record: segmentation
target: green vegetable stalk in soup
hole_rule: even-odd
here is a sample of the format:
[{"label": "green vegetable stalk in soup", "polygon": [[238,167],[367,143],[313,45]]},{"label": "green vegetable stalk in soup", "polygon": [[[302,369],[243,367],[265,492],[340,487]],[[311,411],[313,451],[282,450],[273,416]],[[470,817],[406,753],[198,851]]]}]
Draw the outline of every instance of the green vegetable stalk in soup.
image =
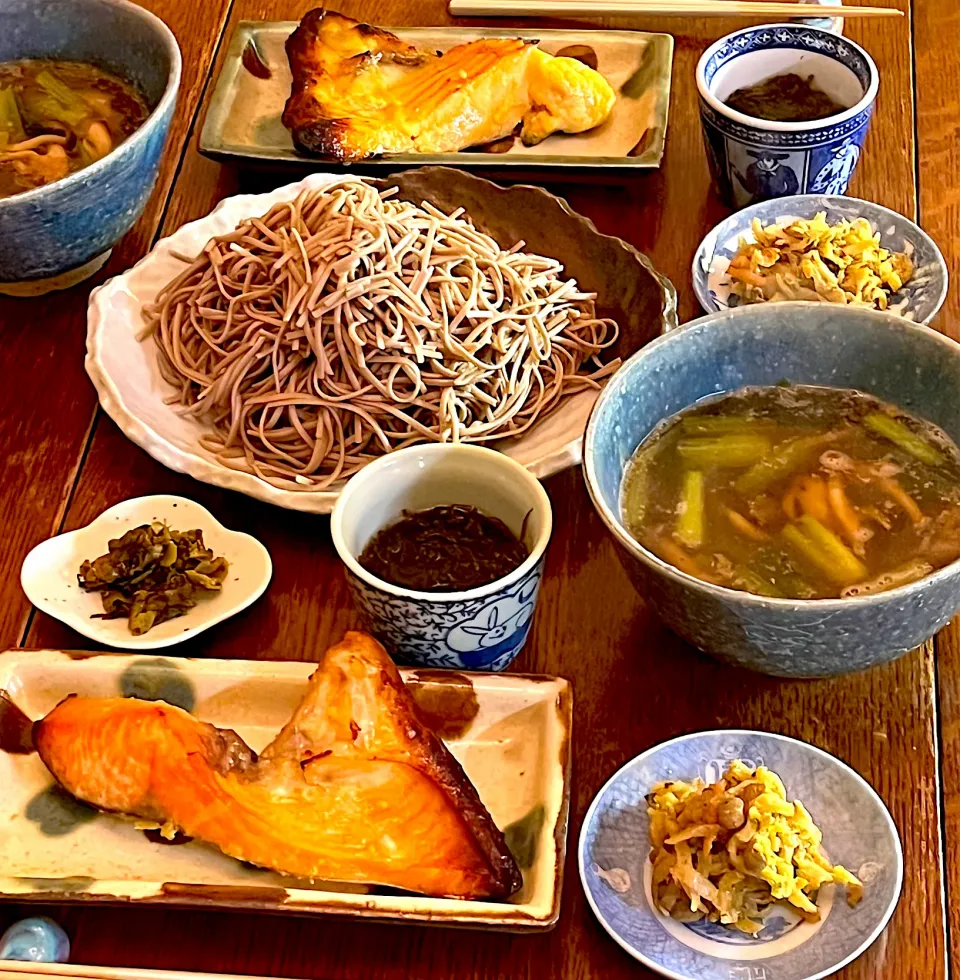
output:
[{"label": "green vegetable stalk in soup", "polygon": [[103,158],[143,123],[149,112],[144,100],[131,84],[100,68],[84,62],[31,59],[0,63],[0,199],[56,181]]},{"label": "green vegetable stalk in soup", "polygon": [[659,426],[640,446],[625,472],[621,500],[622,518],[630,533],[649,550],[684,572],[711,583],[770,597],[803,598],[849,597],[879,592],[914,581],[960,557],[960,451],[940,429],[858,391],[808,386],[786,385],[745,389],[693,406]]}]

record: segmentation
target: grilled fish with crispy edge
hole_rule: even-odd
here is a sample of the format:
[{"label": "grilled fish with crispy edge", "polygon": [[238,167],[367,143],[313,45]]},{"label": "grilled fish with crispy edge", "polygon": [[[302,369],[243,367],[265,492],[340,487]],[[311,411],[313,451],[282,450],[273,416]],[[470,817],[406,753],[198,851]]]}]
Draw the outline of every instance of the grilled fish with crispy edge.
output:
[{"label": "grilled fish with crispy edge", "polygon": [[366,634],[351,632],[327,651],[295,713],[258,759],[234,731],[216,728],[169,704],[124,698],[94,699],[70,696],[34,726],[34,740],[40,756],[60,784],[74,796],[98,808],[154,821],[215,845],[234,858],[301,878],[383,884],[426,894],[470,899],[507,897],[521,886],[521,874],[500,833],[469,780],[440,740],[419,721],[411,696],[382,646]]},{"label": "grilled fish with crispy edge", "polygon": [[594,128],[610,116],[616,94],[600,73],[572,58],[551,56],[534,43],[514,38],[486,38],[462,44],[441,55],[422,52],[387,31],[358,22],[333,11],[318,8],[308,12],[285,44],[294,82],[283,113],[283,123],[292,133],[295,144],[303,151],[350,162],[381,153],[451,152],[501,139],[521,125],[521,139],[532,146],[554,132],[578,133]]}]

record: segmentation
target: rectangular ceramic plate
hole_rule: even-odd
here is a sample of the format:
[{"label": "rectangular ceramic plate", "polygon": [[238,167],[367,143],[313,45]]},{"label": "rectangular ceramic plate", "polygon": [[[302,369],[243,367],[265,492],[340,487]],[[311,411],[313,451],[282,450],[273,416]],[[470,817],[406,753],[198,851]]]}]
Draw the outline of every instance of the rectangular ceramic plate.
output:
[{"label": "rectangular ceramic plate", "polygon": [[[577,135],[554,134],[535,147],[526,147],[517,139],[507,153],[469,152],[429,154],[398,154],[362,161],[363,166],[384,167],[437,164],[488,169],[507,167],[575,167],[630,168],[659,166],[663,153],[667,120],[674,39],[670,35],[630,31],[540,31],[445,28],[395,28],[401,39],[422,49],[444,51],[456,45],[483,37],[515,37],[539,40],[541,48],[552,55],[573,45],[593,48],[599,70],[617,91],[617,101],[610,118],[597,129]],[[201,152],[219,160],[295,165],[300,169],[316,160],[297,153],[280,117],[292,83],[284,43],[298,23],[244,21],[238,25],[209,105],[199,144]],[[251,43],[270,72],[268,80],[256,77],[243,66],[243,52]]]},{"label": "rectangular ceramic plate", "polygon": [[[430,723],[462,765],[510,846],[523,872],[523,888],[507,902],[437,899],[372,887],[301,881],[239,863],[198,840],[174,846],[153,841],[131,819],[95,812],[59,789],[35,752],[17,751],[13,711],[0,718],[0,898],[49,902],[130,902],[393,919],[519,931],[550,929],[559,913],[569,803],[571,690],[564,679],[524,675],[404,670],[403,675]],[[31,720],[39,719],[69,694],[98,697],[125,695],[165,700],[189,709],[201,720],[236,731],[256,752],[262,749],[291,715],[316,664],[304,663],[170,659],[144,656],[13,650],[0,655],[0,689]]]}]

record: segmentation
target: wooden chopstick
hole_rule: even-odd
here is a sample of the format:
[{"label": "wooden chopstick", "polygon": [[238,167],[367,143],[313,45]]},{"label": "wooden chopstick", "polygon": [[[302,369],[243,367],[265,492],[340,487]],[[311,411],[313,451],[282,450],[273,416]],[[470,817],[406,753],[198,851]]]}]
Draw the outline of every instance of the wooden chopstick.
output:
[{"label": "wooden chopstick", "polygon": [[[230,974],[214,974],[177,970],[87,966],[74,964],[40,963],[24,961],[0,961],[0,979],[5,980],[42,980],[46,978],[74,978],[78,980],[267,980],[267,978]],[[282,980],[282,978],[270,978],[270,980]]]},{"label": "wooden chopstick", "polygon": [[843,17],[847,18],[902,17],[903,11],[890,7],[846,6],[827,6],[811,3],[792,3],[769,0],[449,0],[449,13],[454,16],[527,17],[556,16],[587,17],[623,14],[672,16],[723,17],[747,16],[776,17],[784,20],[813,17],[824,18]]}]

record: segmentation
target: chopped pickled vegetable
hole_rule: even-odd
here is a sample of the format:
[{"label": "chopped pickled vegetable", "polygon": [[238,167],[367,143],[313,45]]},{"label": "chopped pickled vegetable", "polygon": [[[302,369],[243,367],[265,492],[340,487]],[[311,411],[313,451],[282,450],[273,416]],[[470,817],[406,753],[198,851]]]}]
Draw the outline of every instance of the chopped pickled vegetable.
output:
[{"label": "chopped pickled vegetable", "polygon": [[882,412],[873,412],[865,416],[864,423],[872,430],[895,444],[928,465],[938,466],[944,463],[945,457],[941,452],[898,420]]},{"label": "chopped pickled vegetable", "polygon": [[104,612],[93,617],[108,619],[127,617],[129,630],[135,635],[142,635],[161,622],[183,615],[197,604],[197,593],[220,591],[229,567],[227,560],[216,556],[205,546],[201,529],[179,532],[159,522],[130,529],[121,538],[108,541],[108,552],[92,561],[86,559],[80,566],[77,583],[86,591],[100,591]]},{"label": "chopped pickled vegetable", "polygon": [[690,549],[697,549],[702,545],[704,530],[704,476],[702,471],[685,471],[676,534],[679,541]]}]

